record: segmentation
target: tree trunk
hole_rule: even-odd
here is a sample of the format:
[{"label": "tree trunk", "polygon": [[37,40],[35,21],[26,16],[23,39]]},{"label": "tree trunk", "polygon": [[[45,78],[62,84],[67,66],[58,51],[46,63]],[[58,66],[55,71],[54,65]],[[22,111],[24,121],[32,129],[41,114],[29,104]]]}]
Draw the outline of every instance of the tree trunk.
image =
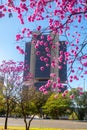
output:
[{"label": "tree trunk", "polygon": [[4,129],[7,129],[8,117],[9,111],[9,107],[8,107],[6,112],[6,116],[5,121]]},{"label": "tree trunk", "polygon": [[28,127],[26,117],[25,115],[24,117],[25,129],[28,130],[29,130]]},{"label": "tree trunk", "polygon": [[35,115],[33,115],[29,121],[28,125],[28,129],[26,130],[29,130],[30,126],[31,123],[34,118]]},{"label": "tree trunk", "polygon": [[31,128],[28,126],[24,129],[29,130]]},{"label": "tree trunk", "polygon": [[28,130],[30,129],[30,125],[32,120],[33,120],[35,115],[32,116],[28,122],[27,123],[26,114],[24,110],[23,103],[21,102],[22,113],[23,115],[25,125],[25,129]]},{"label": "tree trunk", "polygon": [[5,122],[4,129],[8,129],[7,128],[8,117],[6,115]]},{"label": "tree trunk", "polygon": [[24,118],[24,120],[26,128],[24,129],[29,130],[30,129],[30,125],[32,120],[33,120],[35,115],[33,115],[29,121],[28,123],[25,115]]}]

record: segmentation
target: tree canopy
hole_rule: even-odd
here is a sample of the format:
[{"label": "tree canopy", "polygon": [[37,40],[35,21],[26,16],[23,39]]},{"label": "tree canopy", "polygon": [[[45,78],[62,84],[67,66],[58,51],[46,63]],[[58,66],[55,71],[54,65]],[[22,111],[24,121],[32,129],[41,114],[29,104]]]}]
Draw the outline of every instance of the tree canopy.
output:
[{"label": "tree canopy", "polygon": [[66,115],[67,115],[67,110],[69,110],[71,106],[72,102],[71,104],[71,99],[70,99],[67,97],[63,98],[62,95],[63,94],[58,94],[58,96],[59,97],[55,98],[55,93],[51,95],[48,99],[44,107],[43,108],[44,113],[48,115],[49,116],[51,116],[51,118],[58,119],[59,119],[59,116],[60,118],[63,114],[63,116]]},{"label": "tree canopy", "polygon": [[[59,40],[64,40],[66,45],[67,45],[67,52],[60,51],[60,55],[57,56],[55,53],[53,61],[51,63],[51,68],[55,68],[62,69],[62,65],[61,67],[59,63],[68,64],[67,72],[68,72],[67,79],[66,83],[72,83],[73,81],[77,81],[86,76],[87,72],[86,67],[87,69],[87,55],[86,51],[87,47],[87,31],[86,27],[87,23],[87,1],[85,0],[71,0],[73,1],[65,0],[28,0],[17,0],[19,1],[14,0],[10,0],[6,1],[2,0],[1,2],[0,9],[0,18],[4,18],[8,13],[9,17],[14,16],[16,13],[17,19],[15,20],[19,20],[23,28],[22,29],[16,36],[16,40],[17,42],[28,41],[32,39],[32,43],[35,47],[36,53],[37,56],[38,54],[41,60],[41,54],[37,51],[39,46],[45,46],[47,55],[49,55],[42,60],[47,63],[46,59],[50,56],[50,50],[47,49],[48,46],[45,44],[43,40],[44,34],[48,34],[47,39],[47,40],[50,44],[50,48],[52,48],[55,52],[55,48],[59,46],[59,42],[54,43],[52,42],[57,34],[59,36]],[[24,50],[18,45],[16,48],[18,49],[21,54],[25,54]],[[56,87],[60,86],[60,83],[57,76],[56,77]],[[37,40],[39,36],[40,36],[42,40],[40,41]],[[41,70],[41,71],[45,71],[43,65]],[[54,82],[53,81],[51,86],[53,86]],[[43,92],[44,90],[46,88],[43,88]],[[52,75],[55,77],[55,74]],[[50,33],[54,35],[50,35],[50,34]],[[64,61],[63,59],[64,56]]]}]

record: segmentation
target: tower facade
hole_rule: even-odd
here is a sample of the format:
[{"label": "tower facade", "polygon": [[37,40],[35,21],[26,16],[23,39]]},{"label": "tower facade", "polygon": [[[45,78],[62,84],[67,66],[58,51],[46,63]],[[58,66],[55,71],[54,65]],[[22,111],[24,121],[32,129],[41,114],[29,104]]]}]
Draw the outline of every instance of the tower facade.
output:
[{"label": "tower facade", "polygon": [[[58,77],[59,77],[61,82],[61,83],[65,83],[65,82],[67,79],[67,64],[64,64],[64,58],[62,58],[62,62],[60,63],[57,62],[59,61],[57,60],[59,56],[61,51],[63,52],[63,56],[64,56],[64,52],[66,52],[66,45],[64,41],[59,41],[58,39],[58,35],[55,36],[55,37],[51,35],[52,40],[49,41],[48,39],[48,35],[45,35],[41,36],[41,35],[35,39],[33,39],[33,43],[31,43],[32,41],[28,43],[26,43],[25,50],[25,64],[26,68],[24,72],[24,81],[27,83],[29,83],[28,76],[29,73],[31,73],[33,78],[32,77],[34,85],[38,88],[42,85],[46,84],[47,81],[51,78],[50,75],[51,73],[55,73],[57,78]],[[54,58],[56,62],[57,61],[56,65],[57,63],[59,65],[62,66],[62,69],[60,69],[57,67],[51,67],[51,65],[54,60]],[[65,90],[66,88],[68,86],[65,86]]]}]

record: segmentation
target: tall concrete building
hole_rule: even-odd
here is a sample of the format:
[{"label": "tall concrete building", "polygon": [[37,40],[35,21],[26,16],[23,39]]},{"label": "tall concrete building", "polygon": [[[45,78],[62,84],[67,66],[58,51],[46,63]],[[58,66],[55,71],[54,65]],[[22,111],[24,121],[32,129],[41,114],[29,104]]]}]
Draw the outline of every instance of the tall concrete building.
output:
[{"label": "tall concrete building", "polygon": [[[25,50],[25,68],[26,68],[24,72],[24,80],[25,84],[27,84],[28,85],[30,81],[29,82],[28,78],[29,80],[28,75],[30,72],[33,76],[33,80],[32,78],[33,81],[32,81],[37,88],[38,88],[42,85],[46,84],[47,80],[51,78],[50,75],[51,73],[55,73],[57,78],[58,77],[59,77],[61,81],[61,83],[65,83],[65,82],[67,79],[67,64],[64,64],[64,58],[63,58],[61,63],[56,63],[59,64],[62,66],[62,69],[60,69],[57,67],[52,68],[51,65],[51,64],[54,60],[55,57],[57,62],[58,61],[57,59],[60,54],[61,50],[63,52],[63,56],[64,56],[64,52],[66,52],[66,45],[64,41],[59,41],[58,38],[57,34],[56,36],[51,35],[52,39],[52,40],[49,41],[48,39],[48,35],[42,35],[44,36],[39,35],[39,36],[35,38],[37,39],[34,38],[31,42],[26,43]],[[66,89],[67,85],[66,87],[66,84],[64,89]],[[59,45],[57,44],[60,43]],[[34,43],[31,43],[32,42]]]}]

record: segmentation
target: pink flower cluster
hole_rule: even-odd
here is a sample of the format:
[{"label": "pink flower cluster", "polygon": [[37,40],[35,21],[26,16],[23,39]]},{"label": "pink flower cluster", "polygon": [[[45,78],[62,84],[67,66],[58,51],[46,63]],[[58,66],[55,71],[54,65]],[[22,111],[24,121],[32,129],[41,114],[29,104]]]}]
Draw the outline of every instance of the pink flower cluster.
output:
[{"label": "pink flower cluster", "polygon": [[23,78],[24,77],[20,74],[22,74],[24,70],[24,63],[20,61],[21,62],[14,62],[13,60],[7,61],[3,60],[5,61],[2,61],[2,64],[0,66],[0,75],[4,76],[5,80],[8,81],[9,84],[12,84],[17,86],[22,82]]},{"label": "pink flower cluster", "polygon": [[24,50],[18,46],[16,46],[16,48],[19,52],[21,54],[25,54]]}]

